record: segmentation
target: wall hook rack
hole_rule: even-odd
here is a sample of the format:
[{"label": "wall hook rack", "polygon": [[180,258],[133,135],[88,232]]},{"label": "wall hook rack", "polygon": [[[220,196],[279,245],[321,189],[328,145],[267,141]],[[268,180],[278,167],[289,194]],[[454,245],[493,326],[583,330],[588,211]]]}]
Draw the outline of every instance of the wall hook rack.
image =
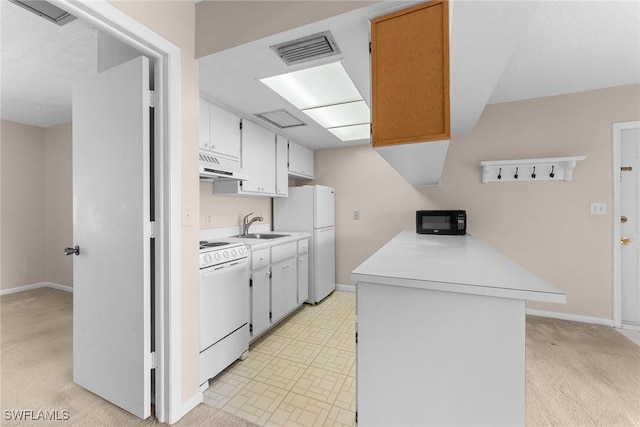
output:
[{"label": "wall hook rack", "polygon": [[[563,181],[567,182],[573,180],[573,172],[578,161],[586,159],[586,156],[577,156],[573,157],[541,158],[510,160],[488,161],[479,162],[482,169],[482,183],[500,182],[548,181]],[[530,175],[518,173],[520,168],[533,171]]]}]

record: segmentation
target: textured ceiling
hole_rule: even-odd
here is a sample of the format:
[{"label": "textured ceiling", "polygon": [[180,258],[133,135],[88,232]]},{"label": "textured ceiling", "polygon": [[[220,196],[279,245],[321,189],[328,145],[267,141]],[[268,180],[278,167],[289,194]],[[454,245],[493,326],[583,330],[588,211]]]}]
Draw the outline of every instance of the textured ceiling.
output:
[{"label": "textured ceiling", "polygon": [[[543,0],[532,20],[527,34],[507,65],[488,102],[495,103],[569,93],[640,82],[640,1],[555,1]],[[71,88],[73,83],[86,76],[94,74],[97,68],[97,31],[87,23],[77,19],[61,28],[5,0],[0,0],[0,35],[1,57],[0,115],[2,119],[45,127],[71,121]],[[366,62],[361,67],[368,76],[368,57],[364,55],[353,60]],[[242,112],[244,99],[239,99],[234,108]],[[252,71],[256,76],[265,74],[259,68]],[[239,76],[245,76],[247,70],[235,70]],[[298,138],[302,142],[313,147],[313,142]],[[224,54],[233,55],[232,49]]]},{"label": "textured ceiling", "polygon": [[97,31],[85,22],[76,19],[63,26],[59,26],[5,0],[0,0],[1,83],[0,116],[3,120],[8,120],[43,127],[47,127],[71,121],[71,88],[73,83],[85,77],[97,73]]},{"label": "textured ceiling", "polygon": [[527,34],[508,63],[488,103],[497,103],[598,89],[636,83],[640,83],[640,1],[565,1],[542,1],[532,20]]}]

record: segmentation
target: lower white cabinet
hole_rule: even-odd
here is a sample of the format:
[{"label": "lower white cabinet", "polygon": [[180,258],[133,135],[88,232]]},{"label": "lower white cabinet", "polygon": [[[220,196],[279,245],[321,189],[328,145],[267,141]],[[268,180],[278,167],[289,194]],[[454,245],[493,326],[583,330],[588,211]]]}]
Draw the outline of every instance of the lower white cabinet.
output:
[{"label": "lower white cabinet", "polygon": [[251,319],[250,326],[251,340],[254,340],[271,327],[291,314],[308,299],[308,237],[296,241],[282,244],[276,244],[269,248],[265,248],[252,252],[252,269],[250,285],[251,289]]},{"label": "lower white cabinet", "polygon": [[269,268],[263,268],[252,272],[250,279],[250,283],[251,307],[250,311],[251,315],[250,332],[251,336],[255,336],[265,330],[270,326],[270,272]]}]

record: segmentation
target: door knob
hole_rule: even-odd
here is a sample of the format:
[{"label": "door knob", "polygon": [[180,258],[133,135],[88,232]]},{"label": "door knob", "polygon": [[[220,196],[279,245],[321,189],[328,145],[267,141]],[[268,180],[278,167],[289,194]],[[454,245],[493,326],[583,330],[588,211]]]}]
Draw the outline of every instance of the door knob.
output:
[{"label": "door knob", "polygon": [[621,241],[620,241],[622,245],[627,245],[631,243],[631,239],[628,237],[621,237]]},{"label": "door knob", "polygon": [[65,255],[73,255],[71,254],[79,255],[80,251],[80,249],[78,245],[74,246],[76,247],[66,247],[64,250]]}]

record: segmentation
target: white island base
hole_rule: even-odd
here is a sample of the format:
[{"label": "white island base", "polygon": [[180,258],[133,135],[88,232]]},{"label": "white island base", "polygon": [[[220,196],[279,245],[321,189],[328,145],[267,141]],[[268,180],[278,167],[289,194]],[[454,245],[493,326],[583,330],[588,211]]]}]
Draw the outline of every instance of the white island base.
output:
[{"label": "white island base", "polygon": [[[564,294],[470,236],[420,236],[404,231],[354,271],[352,275],[357,281],[357,306],[358,328],[357,351],[357,420],[359,426],[525,426],[525,299],[565,302]],[[442,279],[448,275],[450,282]]]}]

